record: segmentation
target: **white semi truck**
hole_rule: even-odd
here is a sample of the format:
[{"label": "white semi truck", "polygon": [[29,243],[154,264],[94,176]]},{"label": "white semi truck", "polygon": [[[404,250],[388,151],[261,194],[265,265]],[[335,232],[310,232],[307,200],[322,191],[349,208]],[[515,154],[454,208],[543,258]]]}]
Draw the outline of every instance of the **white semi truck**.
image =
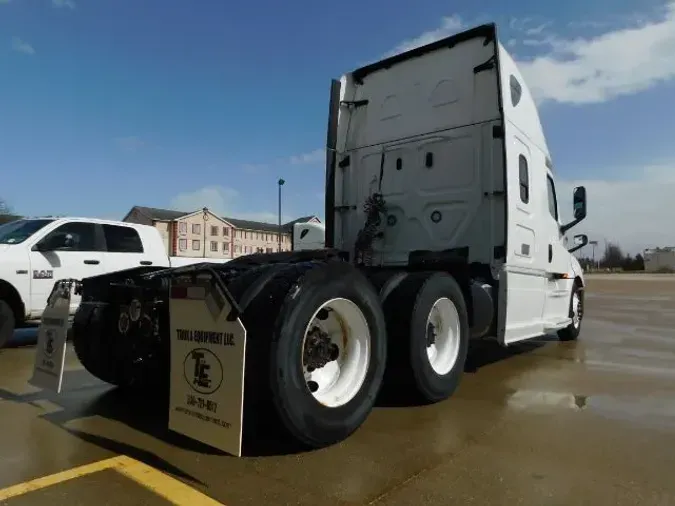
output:
[{"label": "white semi truck", "polygon": [[[571,252],[587,242],[585,235],[575,236],[576,248],[565,249],[563,235],[586,216],[586,193],[583,187],[574,188],[574,220],[561,224],[556,193],[554,169],[534,101],[514,61],[498,41],[495,25],[485,25],[355,70],[332,82],[328,120],[325,207],[325,247],[295,252],[247,255],[220,266],[201,265],[168,269],[142,268],[81,280],[75,289],[83,296],[72,329],[75,350],[85,368],[103,380],[122,387],[145,388],[169,386],[169,428],[240,456],[242,436],[256,419],[276,420],[289,437],[311,449],[344,440],[366,420],[383,385],[433,403],[450,397],[461,381],[470,338],[495,337],[503,346],[555,331],[564,340],[576,340],[581,328],[585,284],[582,269]],[[39,342],[54,352],[55,329],[44,323]],[[36,366],[37,378],[46,355],[39,351]],[[308,232],[320,236],[322,228],[304,225]],[[55,287],[67,300],[69,289]]]}]

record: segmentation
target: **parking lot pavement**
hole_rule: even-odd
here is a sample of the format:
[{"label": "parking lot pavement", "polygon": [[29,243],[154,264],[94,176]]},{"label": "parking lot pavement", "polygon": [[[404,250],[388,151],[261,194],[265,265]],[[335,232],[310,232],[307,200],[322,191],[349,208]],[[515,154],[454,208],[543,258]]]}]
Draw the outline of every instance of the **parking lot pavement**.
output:
[{"label": "parking lot pavement", "polygon": [[675,349],[675,277],[590,276],[586,302],[585,327],[579,342],[563,343],[545,337],[505,350],[488,343],[476,343],[460,389],[452,399],[434,406],[414,407],[380,404],[360,431],[340,445],[310,453],[285,455],[278,445],[268,444],[267,455],[235,459],[167,432],[165,414],[148,399],[130,399],[85,374],[70,351],[64,394],[60,398],[28,386],[34,350],[29,344],[0,352],[0,505],[91,504],[95,488],[102,504],[148,504],[205,504],[209,496],[229,506],[302,504],[446,505],[450,504],[599,505],[675,505]]}]

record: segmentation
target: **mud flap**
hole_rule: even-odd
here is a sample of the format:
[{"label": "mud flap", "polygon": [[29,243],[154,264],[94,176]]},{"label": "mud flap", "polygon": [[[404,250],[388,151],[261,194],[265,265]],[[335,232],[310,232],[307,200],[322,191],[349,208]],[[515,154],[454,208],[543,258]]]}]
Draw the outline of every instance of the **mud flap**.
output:
[{"label": "mud flap", "polygon": [[232,307],[223,291],[212,275],[200,276],[191,280],[172,280],[169,305],[170,319],[170,384],[169,429],[236,456],[241,456],[242,448],[244,380],[245,362],[246,331],[240,319],[230,317]]},{"label": "mud flap", "polygon": [[63,377],[65,361],[66,346],[72,288],[72,283],[65,281],[56,281],[48,300],[47,306],[43,313],[38,331],[38,335],[33,374],[28,383],[34,386],[60,393],[63,385]]}]

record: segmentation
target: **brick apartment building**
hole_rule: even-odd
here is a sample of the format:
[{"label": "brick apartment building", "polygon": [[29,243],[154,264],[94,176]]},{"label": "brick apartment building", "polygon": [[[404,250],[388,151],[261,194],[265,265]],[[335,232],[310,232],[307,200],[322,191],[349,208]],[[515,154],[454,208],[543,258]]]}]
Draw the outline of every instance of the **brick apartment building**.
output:
[{"label": "brick apartment building", "polygon": [[[154,226],[161,232],[168,256],[214,258],[235,258],[242,255],[260,252],[277,252],[279,247],[278,238],[279,228],[277,224],[258,222],[218,216],[206,208],[191,212],[183,212],[138,206],[134,206],[124,218],[123,221]],[[321,222],[316,216],[306,216],[282,225],[282,251],[291,250],[291,236],[294,223]]]}]

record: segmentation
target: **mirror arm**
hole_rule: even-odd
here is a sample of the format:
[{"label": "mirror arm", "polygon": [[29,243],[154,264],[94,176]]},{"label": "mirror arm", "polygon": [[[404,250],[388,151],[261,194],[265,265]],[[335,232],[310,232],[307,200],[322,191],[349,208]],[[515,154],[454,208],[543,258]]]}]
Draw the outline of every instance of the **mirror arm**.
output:
[{"label": "mirror arm", "polygon": [[561,225],[560,229],[562,234],[564,235],[568,230],[572,228],[580,222],[582,220],[576,219],[566,224],[562,225]]},{"label": "mirror arm", "polygon": [[577,245],[567,251],[570,253],[572,253],[582,248],[586,244],[579,244],[581,245]]}]

